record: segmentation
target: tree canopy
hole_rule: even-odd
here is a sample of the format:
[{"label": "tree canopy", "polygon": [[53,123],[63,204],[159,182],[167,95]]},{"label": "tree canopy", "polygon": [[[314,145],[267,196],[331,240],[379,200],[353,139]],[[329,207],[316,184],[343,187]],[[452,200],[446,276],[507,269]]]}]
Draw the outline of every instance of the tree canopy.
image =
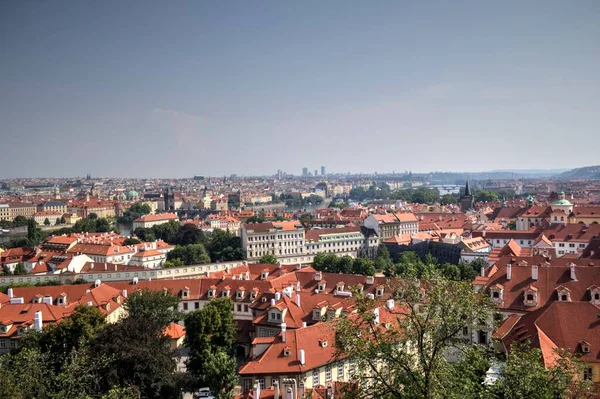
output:
[{"label": "tree canopy", "polygon": [[278,260],[275,256],[270,254],[266,254],[261,257],[258,262],[260,264],[278,264]]}]

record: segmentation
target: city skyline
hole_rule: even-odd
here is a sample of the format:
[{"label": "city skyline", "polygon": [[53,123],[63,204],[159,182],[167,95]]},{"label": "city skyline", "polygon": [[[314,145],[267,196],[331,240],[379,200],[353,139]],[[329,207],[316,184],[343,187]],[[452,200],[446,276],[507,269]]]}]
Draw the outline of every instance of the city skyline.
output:
[{"label": "city skyline", "polygon": [[[278,169],[297,171],[308,164],[317,169],[326,160],[332,172],[350,173],[401,170],[424,172],[439,170],[464,171],[515,168],[567,168],[597,163],[600,79],[597,73],[600,2],[582,1],[574,5],[558,1],[543,2],[543,13],[537,3],[509,2],[509,6],[475,1],[359,4],[306,2],[295,4],[263,2],[249,6],[243,3],[157,2],[103,2],[92,5],[75,2],[6,2],[0,5],[0,46],[4,58],[0,82],[0,132],[3,145],[1,177],[68,176],[79,170],[98,176],[131,176],[182,177],[199,173],[207,175],[269,175]],[[577,21],[576,28],[566,21]]]}]

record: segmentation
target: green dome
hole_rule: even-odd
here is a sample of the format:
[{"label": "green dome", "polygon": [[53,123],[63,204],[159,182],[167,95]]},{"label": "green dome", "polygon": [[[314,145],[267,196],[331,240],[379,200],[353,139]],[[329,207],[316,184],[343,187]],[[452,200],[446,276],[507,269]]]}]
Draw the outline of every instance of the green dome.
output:
[{"label": "green dome", "polygon": [[133,190],[132,190],[128,192],[127,195],[128,198],[132,198],[139,197],[139,196],[138,192],[137,192]]},{"label": "green dome", "polygon": [[561,199],[553,202],[552,205],[567,205],[569,206],[573,204],[569,201],[565,199]]}]

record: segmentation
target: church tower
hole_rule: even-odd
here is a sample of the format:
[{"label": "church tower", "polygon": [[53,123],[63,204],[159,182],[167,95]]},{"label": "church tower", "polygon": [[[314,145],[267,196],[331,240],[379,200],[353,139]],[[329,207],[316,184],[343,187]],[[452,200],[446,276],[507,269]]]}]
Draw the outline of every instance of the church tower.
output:
[{"label": "church tower", "polygon": [[470,188],[469,182],[468,180],[466,181],[465,190],[463,195],[461,198],[460,202],[461,210],[464,212],[468,211],[468,210],[473,208],[474,202],[474,197]]}]

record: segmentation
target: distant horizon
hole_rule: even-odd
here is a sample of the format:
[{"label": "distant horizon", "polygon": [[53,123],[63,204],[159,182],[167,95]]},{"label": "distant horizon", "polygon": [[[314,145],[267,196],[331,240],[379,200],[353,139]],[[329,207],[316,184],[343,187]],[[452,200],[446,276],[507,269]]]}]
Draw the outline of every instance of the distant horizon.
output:
[{"label": "distant horizon", "polygon": [[[572,168],[533,169],[514,169],[492,170],[468,171],[429,171],[423,172],[408,170],[410,171],[396,171],[395,175],[403,175],[408,172],[419,175],[425,175],[434,173],[453,174],[461,174],[465,175],[472,174],[501,173],[529,174],[542,173],[550,173],[559,174],[564,172],[587,167],[598,166],[596,165],[585,165]],[[121,176],[91,175],[92,180],[95,179],[192,179],[196,176],[202,176],[206,178],[230,178],[235,174],[237,178],[246,177],[271,177],[276,176],[276,173],[272,174],[252,175],[244,175],[237,173],[227,174],[205,175],[198,174],[186,176]],[[0,176],[0,180],[37,179],[86,179],[87,175],[79,176],[52,176],[12,177],[4,177]],[[323,175],[302,176],[301,174],[291,174],[286,172],[286,175],[296,177],[322,177]],[[330,176],[339,175],[343,176],[348,174],[346,172],[335,172],[325,174],[325,177]],[[358,172],[349,174],[352,176],[361,175],[374,175],[374,172]],[[377,171],[377,175],[390,175],[394,172]]]}]

